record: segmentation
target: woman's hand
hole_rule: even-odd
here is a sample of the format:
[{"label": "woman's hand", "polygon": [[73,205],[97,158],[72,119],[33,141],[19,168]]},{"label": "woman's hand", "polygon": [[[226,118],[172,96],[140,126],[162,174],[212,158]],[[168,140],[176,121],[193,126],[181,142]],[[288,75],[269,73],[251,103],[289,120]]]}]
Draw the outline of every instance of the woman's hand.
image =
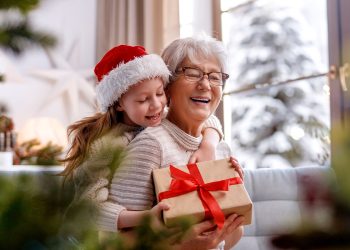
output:
[{"label": "woman's hand", "polygon": [[244,174],[243,170],[238,162],[239,161],[235,158],[231,156],[230,158],[230,162],[232,166],[233,168],[234,166],[236,173],[237,171],[239,175],[242,180],[244,179]]},{"label": "woman's hand", "polygon": [[[218,229],[213,222],[208,220],[197,224],[193,226],[185,236],[181,244],[176,246],[175,249],[209,249],[216,248],[219,243],[234,234],[237,229],[240,233],[241,231],[240,227],[244,221],[244,217],[236,214],[231,214],[225,221],[224,225],[222,229]],[[234,244],[241,238],[239,236]]]}]

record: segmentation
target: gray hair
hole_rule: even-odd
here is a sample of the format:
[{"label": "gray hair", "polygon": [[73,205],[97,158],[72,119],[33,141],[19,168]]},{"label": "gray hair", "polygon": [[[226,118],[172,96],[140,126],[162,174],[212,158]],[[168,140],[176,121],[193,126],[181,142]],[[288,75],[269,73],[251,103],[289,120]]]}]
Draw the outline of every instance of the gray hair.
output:
[{"label": "gray hair", "polygon": [[228,68],[227,63],[227,53],[225,48],[222,42],[217,40],[216,39],[206,35],[203,35],[195,37],[181,38],[173,41],[163,51],[161,56],[170,71],[172,75],[182,62],[187,58],[191,61],[199,64],[201,59],[213,57],[217,59],[221,68],[221,71],[227,73]]}]

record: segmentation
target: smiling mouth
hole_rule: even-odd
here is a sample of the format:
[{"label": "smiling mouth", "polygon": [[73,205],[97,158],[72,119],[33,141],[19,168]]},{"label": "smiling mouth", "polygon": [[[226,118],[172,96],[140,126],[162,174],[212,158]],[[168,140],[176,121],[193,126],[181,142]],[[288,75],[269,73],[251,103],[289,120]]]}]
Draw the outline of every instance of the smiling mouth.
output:
[{"label": "smiling mouth", "polygon": [[152,116],[146,116],[147,119],[151,120],[155,120],[160,119],[158,118],[162,115],[161,114],[160,112]]},{"label": "smiling mouth", "polygon": [[189,98],[193,101],[196,102],[205,103],[209,103],[210,101],[210,99],[204,98]]}]

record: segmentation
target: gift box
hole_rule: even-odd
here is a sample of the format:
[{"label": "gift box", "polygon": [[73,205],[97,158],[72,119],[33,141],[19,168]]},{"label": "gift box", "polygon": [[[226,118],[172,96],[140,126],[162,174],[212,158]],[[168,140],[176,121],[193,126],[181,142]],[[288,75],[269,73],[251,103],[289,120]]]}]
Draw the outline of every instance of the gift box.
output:
[{"label": "gift box", "polygon": [[153,179],[158,202],[163,200],[170,205],[170,209],[163,212],[164,223],[170,227],[179,217],[190,216],[194,218],[195,222],[199,222],[213,217],[215,223],[221,228],[226,217],[231,214],[234,213],[244,216],[244,225],[251,224],[252,212],[252,202],[239,175],[232,166],[229,159],[220,160],[202,162],[195,164],[189,164],[185,166],[174,166],[153,170]]}]

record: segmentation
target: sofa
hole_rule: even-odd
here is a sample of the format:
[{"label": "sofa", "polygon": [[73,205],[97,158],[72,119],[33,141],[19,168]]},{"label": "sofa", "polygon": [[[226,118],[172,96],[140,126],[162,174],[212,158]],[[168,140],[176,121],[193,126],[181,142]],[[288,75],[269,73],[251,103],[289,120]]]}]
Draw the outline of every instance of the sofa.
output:
[{"label": "sofa", "polygon": [[244,183],[253,203],[253,211],[252,224],[248,225],[244,227],[244,235],[237,245],[231,248],[235,250],[268,250],[275,249],[271,243],[271,238],[279,234],[289,232],[297,227],[305,213],[305,197],[300,180],[307,180],[304,178],[315,178],[319,181],[328,177],[332,170],[328,167],[323,167],[309,166],[309,167],[262,169],[245,169]]}]

